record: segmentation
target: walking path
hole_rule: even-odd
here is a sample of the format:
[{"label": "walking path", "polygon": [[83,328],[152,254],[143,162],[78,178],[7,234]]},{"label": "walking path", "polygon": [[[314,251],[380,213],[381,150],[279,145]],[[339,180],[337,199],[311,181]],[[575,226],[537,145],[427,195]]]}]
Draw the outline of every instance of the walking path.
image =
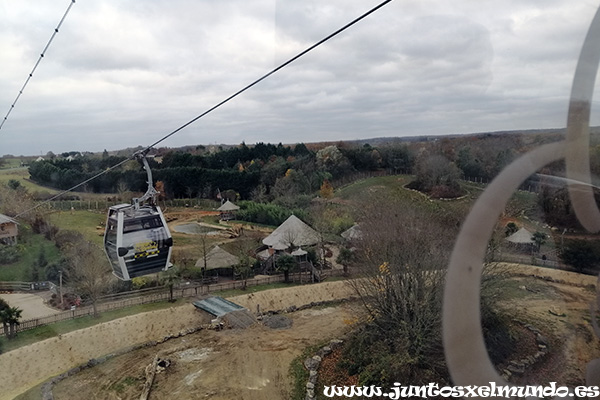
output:
[{"label": "walking path", "polygon": [[11,307],[16,307],[22,310],[21,320],[26,320],[40,318],[56,314],[61,311],[49,307],[44,303],[44,299],[37,294],[29,293],[12,293],[10,294],[0,294],[0,298],[4,299]]}]

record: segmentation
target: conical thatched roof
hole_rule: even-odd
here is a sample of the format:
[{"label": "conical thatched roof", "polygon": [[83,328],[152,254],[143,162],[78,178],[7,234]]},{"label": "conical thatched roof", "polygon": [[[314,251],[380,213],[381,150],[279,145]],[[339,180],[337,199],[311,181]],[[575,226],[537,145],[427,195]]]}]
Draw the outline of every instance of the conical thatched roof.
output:
[{"label": "conical thatched roof", "polygon": [[[206,257],[207,270],[210,270],[220,268],[227,268],[239,264],[240,261],[239,258],[229,253],[222,249],[218,246],[216,246],[209,251]],[[195,267],[204,267],[204,258],[202,257],[197,260]]]},{"label": "conical thatched roof", "polygon": [[225,203],[220,206],[217,210],[220,211],[233,211],[238,210],[241,208],[228,200]]},{"label": "conical thatched roof", "polygon": [[355,224],[350,228],[343,232],[341,235],[344,239],[349,240],[356,240],[362,238],[362,233],[358,224]]},{"label": "conical thatched roof", "polygon": [[506,240],[512,243],[521,244],[532,244],[535,242],[532,238],[533,234],[526,229],[522,228],[518,230],[518,231],[506,238]]},{"label": "conical thatched roof", "polygon": [[0,223],[11,223],[18,224],[17,221],[10,217],[3,214],[0,214]]},{"label": "conical thatched roof", "polygon": [[273,247],[284,245],[286,248],[293,244],[295,247],[313,245],[319,242],[319,234],[313,229],[294,215],[292,215],[285,221],[268,236],[263,240],[263,244]]}]

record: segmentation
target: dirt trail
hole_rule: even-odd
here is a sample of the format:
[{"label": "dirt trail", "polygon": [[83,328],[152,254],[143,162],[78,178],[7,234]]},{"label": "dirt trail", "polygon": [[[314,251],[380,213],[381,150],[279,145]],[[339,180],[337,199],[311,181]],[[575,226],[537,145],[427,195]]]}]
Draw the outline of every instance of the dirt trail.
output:
[{"label": "dirt trail", "polygon": [[16,307],[22,310],[21,320],[25,320],[39,318],[56,314],[60,312],[60,311],[47,306],[44,302],[44,299],[36,294],[30,293],[11,293],[7,294],[0,294],[0,298],[4,299],[12,307]]}]

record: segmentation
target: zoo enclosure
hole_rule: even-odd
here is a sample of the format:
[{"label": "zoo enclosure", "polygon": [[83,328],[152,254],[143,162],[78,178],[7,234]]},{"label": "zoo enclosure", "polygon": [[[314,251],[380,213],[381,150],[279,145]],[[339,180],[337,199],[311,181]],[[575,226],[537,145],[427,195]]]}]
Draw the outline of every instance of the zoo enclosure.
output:
[{"label": "zoo enclosure", "polygon": [[[168,287],[162,286],[160,287],[120,293],[102,297],[96,307],[99,313],[145,304],[170,300],[170,292]],[[248,279],[245,283],[241,280],[205,285],[193,284],[181,284],[173,289],[173,299],[191,298],[208,295],[212,293],[226,290],[243,289],[244,285],[247,287],[284,282],[284,275],[274,275],[265,277]],[[60,311],[54,315],[21,321],[16,328],[17,333],[58,322],[93,315],[93,308],[90,304],[72,310]],[[0,282],[0,290],[8,290],[31,291],[33,283],[23,282]],[[291,282],[310,283],[310,272],[290,273],[289,277]],[[343,270],[323,270],[323,277],[343,276]],[[5,335],[4,328],[0,325],[0,336]]]}]

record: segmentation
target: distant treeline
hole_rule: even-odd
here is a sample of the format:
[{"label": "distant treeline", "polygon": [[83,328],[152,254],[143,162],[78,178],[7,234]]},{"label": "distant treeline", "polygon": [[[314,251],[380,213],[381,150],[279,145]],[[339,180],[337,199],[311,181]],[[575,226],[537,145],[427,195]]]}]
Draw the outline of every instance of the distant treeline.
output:
[{"label": "distant treeline", "polygon": [[[294,201],[319,190],[325,180],[336,181],[359,172],[387,170],[396,173],[415,173],[423,186],[444,185],[457,177],[467,177],[471,180],[489,181],[521,153],[547,142],[556,140],[561,136],[554,132],[544,133],[535,134],[483,134],[478,136],[446,137],[422,142],[396,143],[374,147],[367,143],[359,145],[342,142],[325,146],[298,144],[289,146],[260,143],[248,146],[244,143],[227,149],[199,146],[186,148],[185,151],[160,148],[155,151],[155,158],[149,160],[155,181],[161,181],[162,189],[167,198],[215,198],[218,191],[236,193],[237,199],[250,199],[260,202],[279,201],[289,207],[298,206]],[[118,156],[111,156],[106,151],[102,154],[64,158],[56,157],[32,163],[29,168],[31,179],[42,185],[63,189],[70,188],[127,158]],[[87,184],[79,190],[100,193],[144,192],[146,187],[146,175],[137,162],[131,161],[118,170],[112,170]],[[562,168],[559,164],[548,168],[555,170]]]},{"label": "distant treeline", "polygon": [[[331,180],[360,171],[371,171],[388,168],[404,172],[411,171],[414,156],[405,144],[378,149],[368,145],[347,148],[334,146],[328,146],[317,151],[311,151],[303,144],[288,146],[259,143],[253,146],[242,145],[225,150],[210,152],[199,146],[194,153],[162,150],[157,158],[149,160],[155,181],[161,181],[166,195],[171,198],[189,198],[193,197],[214,198],[218,191],[234,190],[242,199],[257,198],[261,200],[272,200],[277,197],[310,194],[319,189],[325,179]],[[125,160],[125,157],[110,156],[105,152],[102,157],[81,156],[73,159],[55,158],[33,162],[29,168],[31,179],[40,184],[60,189],[68,189]],[[144,191],[146,186],[146,173],[132,160],[121,169],[109,171],[86,184],[80,190],[98,193],[137,192]]]}]

